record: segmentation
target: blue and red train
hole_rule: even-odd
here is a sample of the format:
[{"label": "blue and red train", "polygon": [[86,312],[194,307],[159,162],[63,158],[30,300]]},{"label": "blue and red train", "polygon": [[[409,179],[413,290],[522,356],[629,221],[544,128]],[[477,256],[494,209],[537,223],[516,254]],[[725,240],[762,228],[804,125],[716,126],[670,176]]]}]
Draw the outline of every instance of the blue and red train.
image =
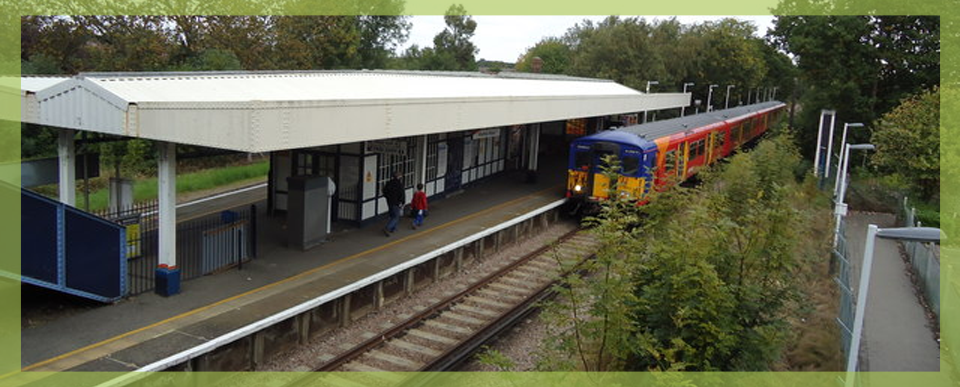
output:
[{"label": "blue and red train", "polygon": [[660,121],[611,129],[576,139],[571,143],[568,166],[567,196],[579,201],[594,202],[608,198],[611,182],[602,170],[602,158],[607,155],[615,155],[621,164],[616,194],[631,199],[642,201],[646,193],[653,187],[662,187],[673,181],[685,180],[720,159],[729,155],[745,143],[763,134],[784,110],[785,105],[777,100]]}]

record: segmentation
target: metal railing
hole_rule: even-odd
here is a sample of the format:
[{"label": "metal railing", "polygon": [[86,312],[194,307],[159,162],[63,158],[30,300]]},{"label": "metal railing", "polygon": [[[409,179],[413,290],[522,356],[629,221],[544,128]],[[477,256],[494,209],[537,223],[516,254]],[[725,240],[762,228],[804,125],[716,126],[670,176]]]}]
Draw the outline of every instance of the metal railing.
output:
[{"label": "metal railing", "polygon": [[[941,304],[940,283],[940,255],[939,246],[932,243],[901,241],[912,268],[930,308],[939,321],[941,315],[940,308]],[[922,222],[916,220],[916,208],[909,206],[909,200],[905,197],[900,209],[904,227],[922,227]]]},{"label": "metal railing", "polygon": [[837,244],[833,252],[834,257],[836,264],[836,271],[837,275],[834,279],[838,286],[840,295],[839,308],[839,314],[837,318],[837,322],[840,327],[842,349],[845,357],[849,355],[850,351],[850,347],[855,315],[855,298],[851,275],[852,270],[851,263],[851,258],[847,244],[845,233],[846,226],[845,221],[841,218],[840,230],[837,236]]},{"label": "metal railing", "polygon": [[[256,206],[252,205],[177,223],[177,265],[181,272],[181,280],[187,280],[235,267],[241,268],[244,262],[256,256]],[[155,290],[155,272],[159,264],[158,255],[158,207],[156,201],[136,204],[116,211],[105,210],[98,212],[98,216],[126,227],[127,271],[127,297]]]}]

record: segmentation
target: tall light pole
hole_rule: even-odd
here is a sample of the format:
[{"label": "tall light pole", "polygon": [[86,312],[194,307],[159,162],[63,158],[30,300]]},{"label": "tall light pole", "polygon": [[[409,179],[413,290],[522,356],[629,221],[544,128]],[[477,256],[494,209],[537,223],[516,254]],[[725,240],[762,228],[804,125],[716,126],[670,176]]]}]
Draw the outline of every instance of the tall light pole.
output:
[{"label": "tall light pole", "polygon": [[[683,83],[683,93],[686,93],[687,91],[687,87],[689,86],[693,86],[694,84],[693,82]],[[685,114],[685,107],[687,106],[682,106],[681,109],[681,116],[682,118]]]},{"label": "tall light pole", "polygon": [[760,100],[761,96],[760,95],[762,87],[757,87],[756,98],[756,103],[760,103],[762,101]]},{"label": "tall light pole", "polygon": [[855,127],[861,127],[865,126],[861,123],[845,123],[841,141],[839,149],[841,153],[838,161],[838,173],[835,180],[835,185],[834,190],[835,195],[840,195],[840,189],[839,185],[841,182],[842,173],[839,173],[839,169],[842,168],[845,163],[845,148],[846,144],[847,132],[848,128]]},{"label": "tall light pole", "polygon": [[729,107],[729,103],[730,89],[736,86],[737,85],[728,85],[726,91],[725,105],[725,109],[728,109]]},{"label": "tall light pole", "polygon": [[940,243],[941,237],[941,230],[937,228],[925,227],[887,228],[882,229],[873,224],[869,224],[866,237],[863,256],[863,263],[861,267],[860,281],[858,293],[850,347],[847,360],[845,386],[854,387],[854,373],[856,372],[866,303],[874,252],[875,238],[879,238],[931,243]]},{"label": "tall light pole", "polygon": [[718,85],[714,84],[713,84],[709,86],[707,104],[706,108],[706,112],[708,112],[712,111],[711,99],[712,97],[712,90],[714,87],[718,87]]},{"label": "tall light pole", "polygon": [[776,94],[778,87],[773,87],[773,91],[772,98],[773,99],[775,100],[776,98]]},{"label": "tall light pole", "polygon": [[847,205],[844,203],[845,187],[848,183],[846,180],[846,174],[848,167],[848,162],[850,150],[875,150],[874,144],[846,144],[841,155],[842,162],[839,167],[837,176],[842,178],[838,179],[839,191],[836,201],[835,210],[835,231],[834,246],[836,247],[839,237],[841,218],[847,214]]},{"label": "tall light pole", "polygon": [[[659,81],[647,81],[646,86],[645,93],[648,94],[650,93],[650,86],[653,85],[657,85]],[[643,120],[643,124],[647,122],[647,115],[648,111],[644,110]]]}]

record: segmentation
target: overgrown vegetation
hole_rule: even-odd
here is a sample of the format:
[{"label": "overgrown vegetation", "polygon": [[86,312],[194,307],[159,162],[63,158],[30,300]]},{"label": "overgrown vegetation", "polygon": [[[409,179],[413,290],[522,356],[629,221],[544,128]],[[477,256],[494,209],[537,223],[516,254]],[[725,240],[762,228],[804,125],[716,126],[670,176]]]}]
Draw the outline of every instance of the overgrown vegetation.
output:
[{"label": "overgrown vegetation", "polygon": [[[831,320],[835,313],[826,298],[811,299],[814,294],[831,294],[833,284],[827,275],[830,241],[830,201],[816,189],[813,181],[798,181],[795,171],[800,163],[799,152],[788,134],[762,141],[753,151],[733,156],[728,163],[703,175],[701,187],[692,188],[677,187],[653,194],[649,205],[638,207],[627,201],[607,201],[599,218],[589,220],[602,246],[595,260],[588,263],[590,275],[570,277],[560,289],[562,302],[551,303],[545,315],[558,333],[552,337],[540,367],[545,370],[636,371],[759,371],[775,369],[836,370],[840,343]],[[806,320],[816,321],[820,339],[807,327]],[[616,160],[610,160],[611,172],[616,169]],[[813,343],[800,345],[801,338]]]},{"label": "overgrown vegetation", "polygon": [[[219,187],[245,182],[252,182],[264,179],[269,171],[269,163],[266,159],[253,163],[197,170],[177,175],[177,193],[182,194],[213,189]],[[137,179],[134,185],[134,202],[156,199],[158,190],[156,177]],[[108,190],[106,178],[98,178],[90,194],[90,210],[94,211],[108,207],[109,202]],[[35,191],[48,196],[54,197],[58,194],[56,185],[36,187]],[[83,207],[84,200],[82,190],[83,181],[78,181],[77,200],[78,207]]]}]

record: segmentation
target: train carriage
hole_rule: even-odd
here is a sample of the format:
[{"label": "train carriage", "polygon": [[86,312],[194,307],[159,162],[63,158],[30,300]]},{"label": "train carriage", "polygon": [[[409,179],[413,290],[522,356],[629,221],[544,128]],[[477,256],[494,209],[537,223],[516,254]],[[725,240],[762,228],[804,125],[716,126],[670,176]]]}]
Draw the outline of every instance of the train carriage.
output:
[{"label": "train carriage", "polygon": [[666,120],[611,129],[576,139],[571,143],[568,168],[567,196],[579,200],[593,202],[607,198],[611,184],[610,180],[603,172],[602,162],[604,155],[616,155],[621,165],[618,176],[617,195],[640,201],[652,187],[662,187],[672,181],[682,181],[694,175],[701,169],[727,156],[745,143],[763,134],[778,117],[785,105],[777,100]]}]

